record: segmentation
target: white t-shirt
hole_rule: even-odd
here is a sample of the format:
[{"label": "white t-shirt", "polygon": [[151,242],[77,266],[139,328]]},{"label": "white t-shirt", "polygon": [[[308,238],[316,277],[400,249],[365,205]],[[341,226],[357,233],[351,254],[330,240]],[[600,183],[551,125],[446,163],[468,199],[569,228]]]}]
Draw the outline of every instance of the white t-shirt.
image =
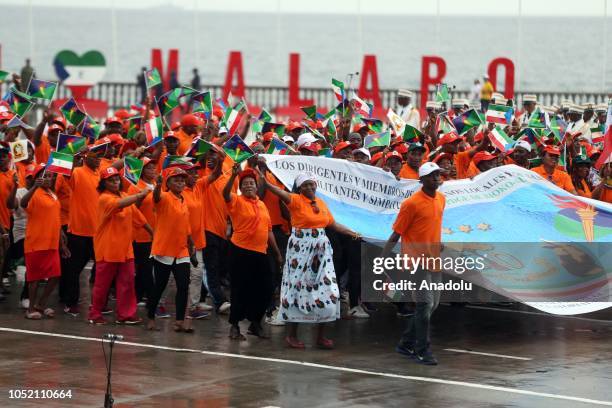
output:
[{"label": "white t-shirt", "polygon": [[[25,238],[25,233],[27,221],[27,215],[24,209],[19,205],[17,209],[13,211],[13,218],[14,222],[13,227],[13,231],[14,243]],[[21,187],[16,190],[16,199],[19,204],[23,197],[29,190]]]}]

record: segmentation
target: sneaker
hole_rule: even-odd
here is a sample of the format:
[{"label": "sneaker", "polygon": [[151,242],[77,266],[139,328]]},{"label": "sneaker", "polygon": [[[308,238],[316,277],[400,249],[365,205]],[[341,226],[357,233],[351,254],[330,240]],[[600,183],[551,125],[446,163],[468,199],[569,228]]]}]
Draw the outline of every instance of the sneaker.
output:
[{"label": "sneaker", "polygon": [[279,313],[278,309],[276,309],[271,316],[266,316],[265,321],[267,324],[277,326],[284,326],[285,324],[284,320],[279,319],[278,313]]},{"label": "sneaker", "polygon": [[137,306],[140,307],[146,307],[146,301],[141,301],[137,303]]},{"label": "sneaker", "polygon": [[361,305],[364,311],[365,311],[370,314],[375,312],[378,310],[373,304],[365,302],[361,303]]},{"label": "sneaker", "polygon": [[348,311],[348,315],[354,318],[368,318],[371,316],[366,312],[365,312],[361,305],[357,305]]},{"label": "sneaker", "polygon": [[193,309],[192,309],[189,315],[192,319],[201,319],[205,318],[209,316],[209,313],[208,313],[204,311],[199,308],[195,308]]},{"label": "sneaker", "polygon": [[426,365],[437,365],[438,363],[436,359],[430,350],[426,350],[425,352],[421,353],[415,353],[414,355],[415,361],[421,364]]},{"label": "sneaker", "polygon": [[171,315],[165,308],[164,306],[158,306],[155,313],[156,318],[169,318]]},{"label": "sneaker", "polygon": [[228,313],[231,307],[231,305],[230,303],[226,301],[227,302],[223,302],[217,310],[217,313],[221,314],[225,314]]},{"label": "sneaker", "polygon": [[77,317],[79,314],[79,309],[77,306],[73,306],[69,307],[70,306],[65,306],[63,310],[64,312],[65,313],[70,315],[74,317]]},{"label": "sneaker", "polygon": [[6,277],[2,279],[2,284],[7,287],[10,287],[10,279],[7,277]]},{"label": "sneaker", "polygon": [[116,320],[115,324],[135,325],[139,324],[143,322],[143,320],[137,316],[133,316],[125,319],[120,319]]},{"label": "sneaker", "polygon": [[22,299],[19,304],[20,308],[24,309],[28,309],[30,304],[29,299]]},{"label": "sneaker", "polygon": [[101,314],[106,315],[111,314],[113,313],[113,309],[111,308],[106,308],[101,311]]},{"label": "sneaker", "polygon": [[101,316],[99,317],[94,319],[90,319],[87,321],[91,324],[98,325],[103,325],[107,324],[106,320]]},{"label": "sneaker", "polygon": [[199,304],[198,302],[197,308],[204,311],[210,311],[214,310],[214,307],[204,302],[200,302]]},{"label": "sneaker", "polygon": [[413,348],[409,346],[401,345],[397,345],[395,349],[396,352],[400,354],[404,355],[408,357],[413,358],[415,357],[415,352]]},{"label": "sneaker", "polygon": [[340,296],[341,303],[349,304],[349,295],[348,291],[341,291]]}]

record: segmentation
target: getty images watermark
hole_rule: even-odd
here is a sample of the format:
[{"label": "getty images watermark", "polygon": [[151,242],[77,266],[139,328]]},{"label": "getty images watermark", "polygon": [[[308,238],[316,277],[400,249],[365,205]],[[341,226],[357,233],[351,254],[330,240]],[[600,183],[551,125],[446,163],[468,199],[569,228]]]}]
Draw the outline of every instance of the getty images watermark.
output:
[{"label": "getty images watermark", "polygon": [[[393,291],[413,291],[417,290],[436,291],[469,291],[473,290],[472,283],[467,281],[450,279],[443,282],[437,282],[425,279],[416,272],[424,272],[439,273],[443,271],[451,271],[457,275],[461,275],[468,271],[483,271],[486,266],[485,259],[487,255],[473,257],[469,256],[461,257],[433,257],[422,254],[416,257],[405,254],[397,254],[389,257],[374,257],[372,264],[372,272],[380,277],[372,281],[372,289],[386,293]],[[389,274],[398,271],[411,275],[410,279],[406,278],[395,280],[390,278]]]}]

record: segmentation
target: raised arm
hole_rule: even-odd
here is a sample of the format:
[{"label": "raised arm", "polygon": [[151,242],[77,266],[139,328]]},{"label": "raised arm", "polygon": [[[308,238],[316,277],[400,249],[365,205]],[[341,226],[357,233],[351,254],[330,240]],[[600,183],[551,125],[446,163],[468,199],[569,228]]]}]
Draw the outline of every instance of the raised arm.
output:
[{"label": "raised arm", "polygon": [[163,178],[160,174],[157,179],[157,182],[155,188],[153,192],[153,199],[154,203],[158,203],[161,199],[161,191],[163,182]]},{"label": "raised arm", "polygon": [[235,163],[232,168],[232,173],[225,186],[224,187],[223,192],[223,196],[226,203],[229,203],[231,200],[231,190],[240,168],[240,164],[239,163]]},{"label": "raised arm", "polygon": [[32,186],[22,198],[20,204],[22,208],[27,208],[28,205],[36,190],[43,185],[43,178],[39,176],[34,182]]},{"label": "raised arm", "polygon": [[140,201],[141,201],[149,194],[150,190],[146,188],[139,192],[139,193],[127,196],[120,199],[118,203],[118,207],[121,208],[127,207]]},{"label": "raised arm", "polygon": [[268,182],[260,171],[258,170],[260,177],[260,179],[264,185],[267,190],[276,195],[280,198],[283,203],[288,204],[290,203],[291,199],[291,194],[281,189],[280,188],[269,183]]},{"label": "raised arm", "polygon": [[10,192],[8,198],[7,196],[6,205],[9,209],[14,210],[18,208],[19,204],[19,203],[16,199],[16,194],[19,181],[16,172],[13,176],[13,184]]}]

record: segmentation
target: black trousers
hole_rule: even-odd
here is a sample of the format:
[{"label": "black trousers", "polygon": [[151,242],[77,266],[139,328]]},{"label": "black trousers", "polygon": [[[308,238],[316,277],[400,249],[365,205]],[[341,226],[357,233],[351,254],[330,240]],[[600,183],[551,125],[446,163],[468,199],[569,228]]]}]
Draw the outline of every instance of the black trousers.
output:
[{"label": "black trousers", "polygon": [[[269,263],[271,267],[273,282],[273,293],[280,287],[282,280],[282,269],[283,265],[279,265],[271,248],[268,248]],[[274,225],[272,231],[276,241],[277,245],[282,256],[285,257],[286,253],[289,236],[283,231],[280,225]],[[275,308],[275,299],[272,295],[268,310],[270,314]]]},{"label": "black trousers", "polygon": [[80,275],[83,269],[90,260],[95,260],[95,256],[93,242],[93,237],[88,237],[76,235],[69,233],[67,235],[67,244],[71,254],[70,258],[62,259],[62,273],[60,279],[60,301],[69,307],[78,305],[80,293]]},{"label": "black trousers", "polygon": [[151,296],[153,285],[153,263],[150,255],[152,243],[150,242],[133,242],[135,269],[135,289],[137,301],[138,302],[142,301],[144,297],[148,298]]},{"label": "black trousers", "polygon": [[273,280],[268,255],[238,247],[230,243],[230,251],[229,260],[230,264],[231,298],[231,306],[229,320],[230,324],[236,324],[242,320],[247,319],[252,322],[260,322],[263,317],[268,306],[273,292]]},{"label": "black trousers", "polygon": [[221,278],[224,274],[224,266],[227,261],[227,240],[224,239],[206,230],[206,246],[203,253],[203,258],[206,269],[206,281],[216,309],[223,303],[227,301],[224,293],[221,287]]},{"label": "black trousers", "polygon": [[361,292],[361,245],[360,241],[354,240],[349,236],[325,229],[330,240],[333,250],[333,256],[334,268],[339,282],[345,273],[348,273],[348,277],[346,289],[349,293],[350,303],[351,308],[358,305]]},{"label": "black trousers", "polygon": [[153,259],[153,286],[152,295],[148,298],[147,305],[147,314],[149,319],[154,319],[157,306],[162,295],[167,285],[171,273],[173,273],[177,288],[175,297],[176,315],[176,320],[180,321],[184,320],[187,303],[190,269],[190,263],[184,263],[167,265]]}]

